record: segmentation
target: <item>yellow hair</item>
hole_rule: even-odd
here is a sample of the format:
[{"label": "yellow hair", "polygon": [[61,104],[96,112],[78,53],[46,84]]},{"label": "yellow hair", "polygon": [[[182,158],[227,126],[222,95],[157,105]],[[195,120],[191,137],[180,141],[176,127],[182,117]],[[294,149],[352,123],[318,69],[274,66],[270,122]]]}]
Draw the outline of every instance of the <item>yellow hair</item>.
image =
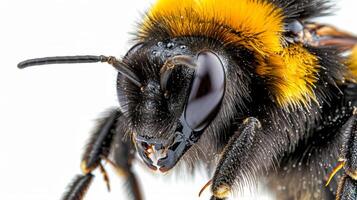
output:
[{"label": "yellow hair", "polygon": [[317,74],[319,70],[318,59],[299,44],[295,44],[274,55],[271,56],[267,62],[261,62],[263,64],[257,68],[256,72],[260,75],[270,80],[270,86],[278,104],[286,108],[290,106],[294,107],[301,106],[309,106],[312,100],[316,101],[316,97],[313,91],[313,85],[318,81]]},{"label": "yellow hair", "polygon": [[202,36],[215,39],[219,41],[224,45],[231,45],[242,46],[254,52],[257,59],[260,63],[256,70],[259,75],[265,78],[271,90],[277,104],[285,108],[300,106],[309,106],[312,100],[317,100],[313,91],[313,87],[317,80],[316,74],[319,70],[317,58],[300,45],[283,46],[281,40],[284,29],[284,18],[282,9],[266,0],[162,0],[158,0],[149,11],[140,28],[139,33],[139,37],[146,38],[159,26],[160,30],[164,29],[170,38],[186,36]]},{"label": "yellow hair", "polygon": [[283,19],[282,10],[267,2],[268,1],[258,0],[194,0],[158,0],[151,9],[141,28],[144,33],[152,26],[152,20],[160,19],[163,25],[170,27],[170,37],[191,36],[206,36],[211,37],[217,33],[212,33],[219,23],[223,26],[220,27],[223,34],[218,36],[224,44],[235,44],[244,45],[246,48],[257,51],[263,55],[266,55],[273,51],[277,51],[281,48],[280,41],[280,36],[283,29]]},{"label": "yellow hair", "polygon": [[355,80],[357,80],[357,46],[356,44],[352,51],[352,53],[349,60],[349,67]]}]

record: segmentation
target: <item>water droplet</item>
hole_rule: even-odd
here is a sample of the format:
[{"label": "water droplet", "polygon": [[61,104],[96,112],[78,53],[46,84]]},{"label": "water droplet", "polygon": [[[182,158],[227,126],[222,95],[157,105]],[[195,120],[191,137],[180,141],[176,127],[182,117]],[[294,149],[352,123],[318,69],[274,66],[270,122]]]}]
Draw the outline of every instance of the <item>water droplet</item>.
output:
[{"label": "water droplet", "polygon": [[172,49],[175,45],[174,43],[170,42],[169,43],[168,42],[166,46],[168,49]]},{"label": "water droplet", "polygon": [[185,45],[180,45],[180,49],[186,49],[188,47]]}]

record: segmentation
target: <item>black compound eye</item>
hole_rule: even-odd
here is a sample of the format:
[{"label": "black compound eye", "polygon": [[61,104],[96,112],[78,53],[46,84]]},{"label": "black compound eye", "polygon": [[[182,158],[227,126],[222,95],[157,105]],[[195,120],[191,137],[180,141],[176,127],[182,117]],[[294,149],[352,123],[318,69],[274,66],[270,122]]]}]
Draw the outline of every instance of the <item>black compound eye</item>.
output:
[{"label": "black compound eye", "polygon": [[198,131],[206,128],[216,115],[217,114],[223,98],[225,90],[225,74],[223,65],[221,61],[218,56],[214,53],[210,51],[203,51],[198,54],[195,72],[192,82],[188,100],[185,108],[184,115],[186,121],[190,128],[195,131]]}]

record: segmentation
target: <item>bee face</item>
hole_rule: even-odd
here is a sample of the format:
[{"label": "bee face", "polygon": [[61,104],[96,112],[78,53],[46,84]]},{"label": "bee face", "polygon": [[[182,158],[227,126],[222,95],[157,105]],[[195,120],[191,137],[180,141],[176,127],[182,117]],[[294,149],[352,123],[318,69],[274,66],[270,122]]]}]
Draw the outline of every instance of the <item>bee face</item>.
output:
[{"label": "bee face", "polygon": [[141,83],[140,87],[119,75],[118,78],[118,94],[120,104],[130,123],[137,149],[146,164],[152,169],[156,169],[152,161],[148,156],[149,152],[158,151],[164,153],[164,157],[157,162],[162,172],[171,169],[192,144],[196,142],[205,129],[209,126],[219,112],[225,91],[225,72],[224,65],[220,56],[214,50],[206,50],[197,46],[193,49],[182,41],[174,39],[167,41],[149,42],[134,46],[127,54],[123,60],[139,78]]},{"label": "bee face", "polygon": [[168,130],[173,128],[173,122],[177,121],[182,112],[194,70],[183,66],[178,66],[174,68],[165,82],[161,81],[160,71],[167,60],[178,55],[184,55],[193,57],[194,55],[185,48],[175,48],[178,44],[171,41],[163,42],[149,42],[136,45],[131,49],[123,59],[138,77],[143,84],[139,87],[129,80],[125,79],[118,73],[118,96],[119,102],[125,113],[127,113],[127,117],[131,123],[133,131],[141,135],[149,137],[169,138],[170,134]]}]

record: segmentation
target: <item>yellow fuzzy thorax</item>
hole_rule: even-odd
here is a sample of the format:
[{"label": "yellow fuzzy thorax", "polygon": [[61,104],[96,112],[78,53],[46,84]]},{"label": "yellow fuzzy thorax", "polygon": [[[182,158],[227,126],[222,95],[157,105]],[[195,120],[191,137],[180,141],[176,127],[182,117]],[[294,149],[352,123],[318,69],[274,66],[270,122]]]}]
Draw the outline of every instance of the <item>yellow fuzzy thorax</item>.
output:
[{"label": "yellow fuzzy thorax", "polygon": [[317,58],[300,45],[282,45],[282,34],[284,31],[284,17],[282,9],[266,0],[158,0],[149,11],[139,30],[139,37],[144,38],[148,37],[152,28],[157,26],[164,27],[167,33],[170,38],[189,36],[201,36],[215,39],[219,41],[224,45],[231,45],[242,46],[254,52],[259,64],[255,71],[266,80],[269,86],[275,101],[280,106],[284,108],[294,108],[298,106],[309,106],[311,101],[316,99],[313,89],[313,87],[317,80],[316,74],[319,70]]},{"label": "yellow fuzzy thorax", "polygon": [[292,107],[309,106],[312,100],[316,102],[316,97],[313,91],[313,88],[318,79],[316,75],[319,70],[318,63],[318,59],[300,45],[296,44],[286,48],[275,55],[270,56],[269,60],[260,65],[256,70],[259,75],[271,79],[269,86],[276,97],[277,103],[285,108]]}]

